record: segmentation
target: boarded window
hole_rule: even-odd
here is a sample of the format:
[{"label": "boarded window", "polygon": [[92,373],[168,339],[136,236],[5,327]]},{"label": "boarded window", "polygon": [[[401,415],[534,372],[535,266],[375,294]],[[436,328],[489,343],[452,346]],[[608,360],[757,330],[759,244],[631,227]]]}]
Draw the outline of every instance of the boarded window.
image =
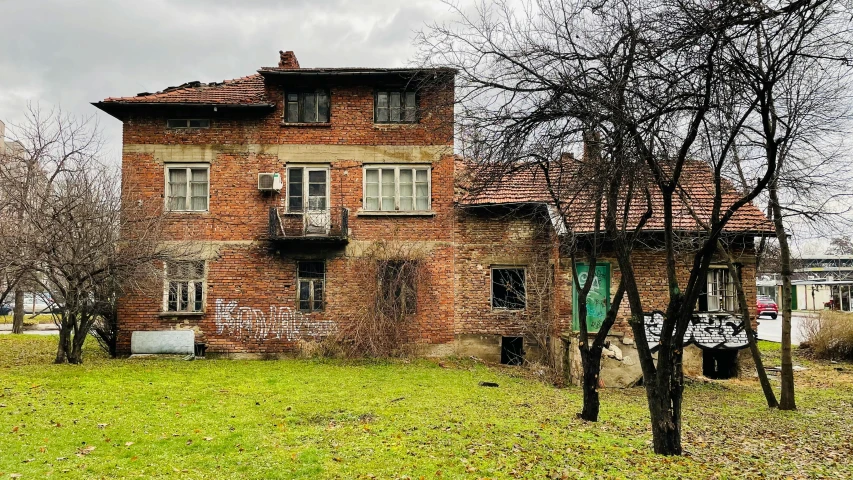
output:
[{"label": "boarded window", "polygon": [[526,308],[526,276],[524,268],[512,267],[492,267],[492,308],[499,309],[519,310]]},{"label": "boarded window", "polygon": [[[586,305],[587,315],[586,320],[588,332],[597,332],[603,323],[610,305],[610,289],[611,271],[609,263],[598,263],[596,267],[590,290],[587,295]],[[573,302],[573,328],[576,332],[580,329],[578,307],[578,292],[573,280],[572,284]],[[579,284],[583,287],[588,278],[588,265],[580,263],[576,266]]]},{"label": "boarded window", "polygon": [[205,261],[180,261],[178,262],[168,262],[166,266],[166,286],[164,294],[165,311],[172,312],[202,312],[204,304],[205,272]]},{"label": "boarded window", "polygon": [[298,301],[299,310],[304,312],[323,311],[325,303],[324,301],[325,297],[324,287],[325,279],[325,262],[321,261],[299,261],[297,267]]}]

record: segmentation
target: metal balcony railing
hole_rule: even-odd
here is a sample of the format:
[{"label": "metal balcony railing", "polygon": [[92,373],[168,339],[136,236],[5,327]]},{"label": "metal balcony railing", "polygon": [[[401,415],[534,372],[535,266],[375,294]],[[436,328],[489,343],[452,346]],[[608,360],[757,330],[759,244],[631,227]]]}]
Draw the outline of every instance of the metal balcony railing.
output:
[{"label": "metal balcony railing", "polygon": [[269,237],[273,240],[311,240],[344,241],[348,240],[348,209],[344,207],[319,211],[315,210],[300,212],[287,212],[285,208],[271,207],[269,211]]}]

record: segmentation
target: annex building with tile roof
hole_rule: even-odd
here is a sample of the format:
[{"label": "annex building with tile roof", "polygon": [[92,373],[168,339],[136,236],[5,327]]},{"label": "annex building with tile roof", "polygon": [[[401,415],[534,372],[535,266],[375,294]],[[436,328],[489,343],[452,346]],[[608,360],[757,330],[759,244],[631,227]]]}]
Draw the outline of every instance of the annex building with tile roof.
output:
[{"label": "annex building with tile roof", "polygon": [[[165,264],[163,283],[126,294],[119,306],[119,352],[133,354],[132,332],[190,330],[209,355],[287,355],[329,338],[352,343],[351,335],[363,335],[365,321],[383,315],[395,317],[393,338],[414,353],[430,356],[463,355],[506,364],[542,360],[544,355],[560,356],[571,345],[573,293],[570,261],[559,248],[562,235],[587,229],[589,199],[581,195],[565,197],[566,221],[557,219],[541,173],[533,166],[520,166],[494,183],[473,188],[471,169],[454,155],[454,70],[395,68],[301,68],[293,52],[281,52],[278,64],[237,79],[211,83],[191,82],[157,92],[107,98],[93,105],[123,122],[122,170],[127,199],[164,212],[166,241],[196,247],[194,256]],[[739,263],[751,310],[755,307],[754,237],[771,233],[772,226],[758,209],[748,204],[735,217],[726,233],[739,245]],[[655,216],[647,223],[648,247],[635,251],[636,272],[650,311],[666,308],[665,256],[653,240],[663,221]],[[698,231],[702,216],[708,213],[709,186],[706,167],[695,161],[686,170],[677,218],[680,231]],[[624,301],[610,343],[625,352],[612,357],[614,377],[602,376],[606,386],[622,386],[638,367],[628,324],[629,311]],[[700,309],[719,312],[733,309],[729,281],[715,269]],[[595,270],[599,307],[608,305],[620,275],[615,259],[604,254]],[[686,256],[678,274],[690,275]]]}]

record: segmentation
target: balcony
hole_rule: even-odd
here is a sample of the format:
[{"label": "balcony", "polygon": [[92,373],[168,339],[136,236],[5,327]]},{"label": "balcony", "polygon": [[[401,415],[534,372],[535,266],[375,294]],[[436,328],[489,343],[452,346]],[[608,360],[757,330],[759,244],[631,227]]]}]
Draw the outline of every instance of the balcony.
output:
[{"label": "balcony", "polygon": [[328,245],[345,245],[348,241],[348,209],[343,207],[335,209],[319,211],[293,212],[288,212],[283,208],[271,207],[269,211],[269,240],[279,243],[323,244]]}]

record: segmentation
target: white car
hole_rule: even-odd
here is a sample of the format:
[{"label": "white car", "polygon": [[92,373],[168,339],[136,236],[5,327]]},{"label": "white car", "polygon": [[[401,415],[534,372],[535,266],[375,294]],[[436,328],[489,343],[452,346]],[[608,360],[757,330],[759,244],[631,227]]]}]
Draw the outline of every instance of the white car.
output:
[{"label": "white car", "polygon": [[57,304],[53,300],[49,293],[45,292],[40,293],[25,293],[23,297],[24,303],[23,311],[27,314],[48,314],[52,312],[57,308]]}]

